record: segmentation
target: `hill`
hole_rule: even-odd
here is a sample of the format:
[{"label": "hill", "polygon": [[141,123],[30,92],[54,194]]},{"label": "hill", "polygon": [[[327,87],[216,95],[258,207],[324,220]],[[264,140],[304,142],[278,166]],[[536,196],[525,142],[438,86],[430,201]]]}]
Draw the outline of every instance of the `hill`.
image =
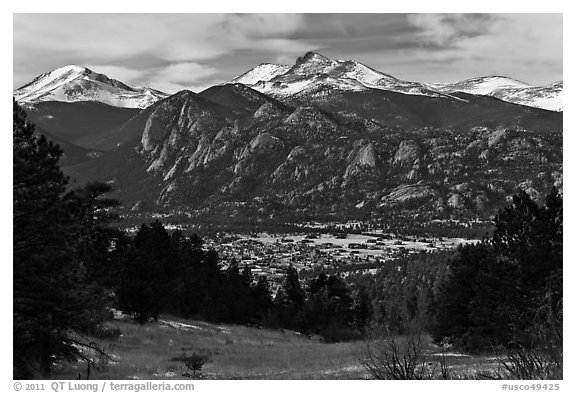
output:
[{"label": "hill", "polygon": [[99,102],[86,101],[69,103],[65,102],[51,101],[24,105],[29,121],[60,140],[88,149],[103,150],[110,150],[125,141],[117,133],[117,128],[141,111],[139,109],[115,107]]}]

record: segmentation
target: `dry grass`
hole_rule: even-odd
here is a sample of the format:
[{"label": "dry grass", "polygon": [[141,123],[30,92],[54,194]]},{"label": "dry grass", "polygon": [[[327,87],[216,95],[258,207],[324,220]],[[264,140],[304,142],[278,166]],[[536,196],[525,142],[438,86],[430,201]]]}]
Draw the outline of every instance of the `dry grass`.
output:
[{"label": "dry grass", "polygon": [[371,378],[380,379],[420,380],[439,379],[461,380],[478,379],[497,379],[501,360],[493,354],[478,354],[473,356],[452,350],[451,346],[445,345],[441,346],[434,344],[428,334],[419,331],[401,336],[388,335],[371,337],[362,344],[362,353],[360,360],[368,372]]},{"label": "dry grass", "polygon": [[[85,338],[86,341],[93,341],[111,355],[113,362],[94,355],[96,368],[91,368],[90,379],[186,379],[181,375],[187,371],[183,364],[173,359],[184,352],[189,353],[195,352],[207,356],[208,360],[202,370],[203,378],[210,379],[352,379],[365,377],[365,372],[357,358],[358,343],[324,343],[292,331],[263,329],[233,325],[217,325],[196,321],[181,320],[174,318],[160,318],[159,323],[150,323],[143,326],[126,321],[115,320],[109,323],[109,327],[119,329],[123,332],[119,338],[109,340]],[[87,367],[85,361],[74,364],[62,364],[52,376],[59,379],[75,379],[79,373],[85,379]]]},{"label": "dry grass", "polygon": [[[183,363],[173,359],[184,353],[196,353],[209,358],[201,371],[203,379],[368,379],[374,377],[364,365],[366,342],[325,343],[293,331],[262,329],[237,325],[219,325],[196,321],[164,317],[157,323],[150,323],[142,326],[129,321],[117,320],[109,322],[109,328],[122,330],[122,335],[116,339],[105,339],[83,338],[84,342],[94,342],[108,353],[112,359],[103,358],[94,353],[84,353],[88,358],[92,357],[97,367],[90,370],[90,379],[188,379],[182,375],[188,371]],[[446,350],[433,344],[427,336],[422,340],[423,350],[420,364],[425,366],[429,375],[425,378],[442,379],[442,362],[449,379],[472,379],[497,377],[499,359],[493,355],[471,356]],[[84,380],[88,369],[85,361],[74,364],[65,363],[56,368],[53,379],[76,379],[79,372]]]}]

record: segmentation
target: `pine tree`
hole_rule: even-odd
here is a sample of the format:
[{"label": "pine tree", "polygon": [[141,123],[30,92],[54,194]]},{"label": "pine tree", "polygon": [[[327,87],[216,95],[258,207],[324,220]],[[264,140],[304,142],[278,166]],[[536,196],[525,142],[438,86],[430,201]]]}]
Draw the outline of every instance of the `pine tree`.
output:
[{"label": "pine tree", "polygon": [[120,221],[118,215],[112,212],[112,208],[119,205],[119,201],[103,197],[112,190],[109,185],[101,183],[90,183],[83,188],[66,194],[65,199],[69,209],[73,209],[78,218],[77,223],[79,236],[77,240],[79,253],[84,264],[88,277],[100,285],[108,289],[115,289],[118,283],[121,261],[126,256],[129,240],[124,232],[110,224]]},{"label": "pine tree", "polygon": [[61,171],[58,163],[62,153],[59,147],[42,136],[35,136],[34,126],[27,122],[25,113],[14,101],[13,108],[13,254],[14,271],[13,282],[13,334],[14,378],[29,378],[50,372],[56,361],[63,360],[72,360],[81,356],[77,346],[87,345],[73,338],[72,332],[91,333],[97,329],[105,314],[102,290],[89,279],[80,249],[79,239],[87,233],[89,227],[95,228],[98,220],[93,217],[87,223],[78,206],[83,205],[86,211],[94,211],[94,203],[101,193],[92,193],[93,198],[87,198],[79,191],[66,193],[68,181]]},{"label": "pine tree", "polygon": [[257,282],[253,290],[254,303],[256,307],[255,314],[258,319],[262,322],[267,318],[269,312],[272,306],[272,298],[268,284],[265,277],[260,277]]},{"label": "pine tree", "polygon": [[354,311],[354,320],[356,327],[360,329],[364,329],[367,325],[372,316],[373,312],[371,301],[367,290],[365,286],[360,286],[357,293],[354,304],[353,313]]},{"label": "pine tree", "polygon": [[122,269],[120,289],[118,294],[120,307],[125,311],[134,313],[137,321],[144,324],[151,318],[157,320],[160,313],[167,310],[172,299],[177,279],[176,274],[178,270],[177,261],[177,253],[172,244],[170,236],[161,223],[157,221],[149,225],[143,224],[137,233],[133,243],[133,248]]},{"label": "pine tree", "polygon": [[292,302],[299,307],[303,306],[305,298],[305,293],[301,285],[299,280],[298,273],[294,267],[291,264],[287,269],[283,285],[283,289],[286,295],[288,300]]},{"label": "pine tree", "polygon": [[453,336],[464,346],[473,349],[499,344],[508,344],[513,341],[523,340],[522,336],[532,339],[531,333],[541,321],[537,321],[538,311],[544,302],[561,316],[562,291],[562,198],[555,188],[541,207],[523,191],[514,196],[511,205],[499,211],[495,219],[495,229],[492,239],[479,245],[466,246],[460,249],[458,257],[450,263],[450,273],[447,280],[441,287],[437,300],[435,336],[439,340],[446,336]]}]

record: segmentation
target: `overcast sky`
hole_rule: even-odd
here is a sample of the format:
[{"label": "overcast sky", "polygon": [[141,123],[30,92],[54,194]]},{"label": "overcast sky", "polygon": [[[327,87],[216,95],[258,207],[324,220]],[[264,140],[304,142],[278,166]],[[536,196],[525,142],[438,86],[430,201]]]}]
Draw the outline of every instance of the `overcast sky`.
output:
[{"label": "overcast sky", "polygon": [[535,85],[545,85],[562,79],[562,14],[14,14],[13,21],[14,88],[20,87],[40,74],[68,64],[82,65],[132,85],[152,87],[170,93],[185,89],[199,91],[214,84],[227,81],[261,63],[293,64],[296,58],[308,51],[315,51],[334,59],[352,59],[398,78],[423,82],[453,82],[476,76],[504,75]]}]

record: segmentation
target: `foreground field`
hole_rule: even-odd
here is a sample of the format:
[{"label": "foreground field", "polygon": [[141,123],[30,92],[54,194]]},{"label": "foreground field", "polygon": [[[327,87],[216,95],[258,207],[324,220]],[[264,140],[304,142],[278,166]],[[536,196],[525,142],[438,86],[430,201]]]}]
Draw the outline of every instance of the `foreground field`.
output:
[{"label": "foreground field", "polygon": [[[90,379],[184,379],[183,375],[187,370],[183,364],[173,359],[185,352],[189,354],[195,352],[207,356],[208,360],[202,369],[202,379],[355,379],[368,377],[358,359],[359,348],[357,343],[322,343],[318,337],[309,338],[296,332],[281,330],[272,330],[233,325],[216,325],[203,322],[161,318],[157,323],[150,323],[143,326],[126,321],[114,321],[109,323],[110,328],[121,330],[122,334],[119,338],[107,340],[88,338],[110,354],[111,359],[105,359],[93,353],[86,352],[87,357],[96,360],[96,367],[91,367]],[[75,379],[79,372],[84,380],[87,372],[87,363],[83,361],[73,365],[64,364],[54,373],[54,378]]]},{"label": "foreground field", "polygon": [[[87,358],[93,361],[89,374],[89,379],[187,379],[183,375],[188,371],[182,362],[173,359],[184,353],[190,354],[195,353],[206,356],[207,360],[201,371],[201,379],[368,379],[372,378],[360,361],[365,357],[365,342],[325,343],[317,336],[310,337],[289,330],[274,330],[234,325],[217,325],[204,322],[163,317],[156,323],[149,323],[142,326],[126,320],[116,320],[109,322],[110,329],[119,329],[122,333],[118,338],[110,339],[84,338],[104,349],[109,357],[102,356],[90,351],[83,351]],[[450,370],[450,377],[456,379],[478,378],[490,374],[496,367],[496,360],[488,355],[475,357],[453,352],[444,352],[443,356]],[[57,379],[86,379],[88,372],[88,361],[80,361],[74,364],[61,364],[52,376]],[[441,355],[438,347],[428,341],[426,345],[426,361],[433,379],[439,378]]]}]

